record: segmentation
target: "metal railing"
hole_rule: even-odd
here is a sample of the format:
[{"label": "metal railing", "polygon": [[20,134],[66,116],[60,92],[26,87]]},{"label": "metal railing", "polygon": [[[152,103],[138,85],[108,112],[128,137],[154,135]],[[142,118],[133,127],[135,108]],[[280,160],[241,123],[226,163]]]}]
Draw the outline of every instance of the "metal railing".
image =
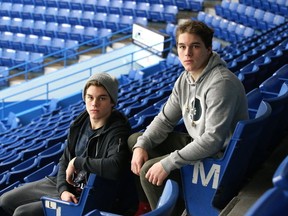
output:
[{"label": "metal railing", "polygon": [[[0,119],[4,119],[8,115],[9,111],[14,107],[19,106],[24,103],[30,100],[35,100],[39,99],[44,101],[42,102],[44,103],[48,102],[54,95],[58,95],[55,93],[85,80],[90,76],[91,76],[95,68],[113,61],[123,58],[128,58],[131,60],[120,65],[112,66],[107,72],[114,70],[118,68],[123,67],[128,65],[131,69],[135,62],[153,55],[156,55],[152,53],[147,56],[140,58],[138,57],[136,60],[134,57],[137,52],[141,52],[144,48],[131,53],[127,54],[121,55],[116,58],[111,59],[99,64],[78,70],[74,73],[68,72],[70,73],[55,80],[45,82],[47,83],[40,84],[24,91],[18,92],[9,96],[0,98],[1,107],[0,105]],[[86,46],[90,44],[94,41],[93,40],[80,44],[79,47],[89,47],[78,52],[67,55],[67,49],[61,50],[55,53],[52,53],[44,57],[47,59],[56,54],[63,55],[63,57],[55,58],[54,60],[44,64],[43,67],[45,67],[51,64],[55,64],[57,62],[63,61],[64,68],[68,65],[68,61],[75,57],[90,51],[100,49],[102,50],[101,54],[106,52],[106,47],[111,45],[114,43],[123,41],[131,38],[131,34],[121,34],[122,31],[128,31],[125,28],[121,31],[113,33],[107,37],[101,39],[102,43],[97,46]],[[27,73],[31,72],[31,68],[12,75],[6,78],[11,79],[16,76],[23,75],[29,80]],[[60,81],[70,78],[74,75],[81,75],[82,79],[78,79],[75,81],[70,82],[65,85]],[[13,101],[13,97],[17,96],[19,99],[19,95],[32,95],[21,100]],[[168,38],[165,42],[170,41],[171,46],[164,49],[164,51],[170,51],[172,47],[172,39]],[[155,45],[145,48],[147,50],[151,49]],[[112,38],[117,35],[119,37]],[[14,68],[10,68],[11,71]],[[35,95],[35,91],[37,92]]]}]

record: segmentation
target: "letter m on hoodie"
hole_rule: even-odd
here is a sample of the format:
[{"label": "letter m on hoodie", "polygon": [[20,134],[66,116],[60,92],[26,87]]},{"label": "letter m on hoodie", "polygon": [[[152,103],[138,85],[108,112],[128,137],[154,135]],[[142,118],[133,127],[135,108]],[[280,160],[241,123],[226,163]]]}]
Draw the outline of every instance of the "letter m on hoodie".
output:
[{"label": "letter m on hoodie", "polygon": [[[212,164],[212,165],[208,173],[206,172],[205,172],[203,162],[199,161],[194,164],[194,168],[193,172],[192,181],[193,184],[198,184],[199,177],[200,175],[200,179],[203,186],[207,187],[210,181],[212,181],[212,188],[215,189],[218,187],[220,172],[220,165],[216,164]],[[206,174],[204,173],[207,173],[207,177]]]}]

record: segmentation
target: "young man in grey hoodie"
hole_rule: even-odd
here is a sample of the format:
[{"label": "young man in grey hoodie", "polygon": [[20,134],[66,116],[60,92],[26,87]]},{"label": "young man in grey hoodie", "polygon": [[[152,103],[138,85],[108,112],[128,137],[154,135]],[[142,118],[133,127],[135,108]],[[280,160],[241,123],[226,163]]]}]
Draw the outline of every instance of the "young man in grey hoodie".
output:
[{"label": "young man in grey hoodie", "polygon": [[[131,169],[136,175],[140,176],[141,185],[152,209],[155,209],[167,178],[178,178],[178,183],[181,185],[179,168],[192,162],[208,157],[217,156],[223,149],[228,142],[233,132],[238,121],[248,119],[248,111],[245,91],[241,82],[232,72],[227,69],[226,64],[217,53],[212,51],[212,41],[214,31],[207,26],[202,22],[190,20],[180,25],[179,24],[176,34],[176,43],[178,56],[185,69],[176,81],[170,96],[160,112],[150,124],[147,128],[144,133],[137,133],[130,136],[128,143],[133,152],[131,164]],[[178,133],[172,131],[177,124],[182,117],[188,133]],[[139,214],[145,212],[144,208],[149,209],[144,199],[140,195],[142,210],[139,209]]]}]

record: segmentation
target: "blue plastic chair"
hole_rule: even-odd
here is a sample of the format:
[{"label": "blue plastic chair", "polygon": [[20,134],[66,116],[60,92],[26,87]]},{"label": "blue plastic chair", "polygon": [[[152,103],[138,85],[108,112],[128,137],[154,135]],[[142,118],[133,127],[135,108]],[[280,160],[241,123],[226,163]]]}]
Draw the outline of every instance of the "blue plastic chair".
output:
[{"label": "blue plastic chair", "polygon": [[31,4],[24,4],[23,9],[21,13],[21,18],[24,19],[33,19],[33,13],[35,9],[35,5]]},{"label": "blue plastic chair", "polygon": [[35,21],[38,20],[45,20],[45,16],[44,16],[46,12],[46,6],[36,6],[34,9],[33,18]]},{"label": "blue plastic chair", "polygon": [[64,40],[70,39],[70,34],[72,29],[72,25],[67,23],[63,23],[59,25],[58,28],[58,29],[56,33],[57,38],[66,39]]},{"label": "blue plastic chair", "polygon": [[288,178],[287,173],[288,167],[288,157],[285,157],[278,167],[274,174],[272,179],[273,183],[273,187],[267,190],[249,209],[245,214],[245,216],[262,216],[281,215],[285,215],[288,209],[287,207],[288,205],[287,187],[288,183]]},{"label": "blue plastic chair", "polygon": [[72,25],[79,25],[81,24],[81,20],[83,11],[81,10],[71,10],[68,18],[68,23]]},{"label": "blue plastic chair", "polygon": [[116,14],[108,14],[107,18],[105,22],[106,29],[107,28],[112,30],[112,32],[115,32],[119,30],[119,25],[120,15]]},{"label": "blue plastic chair", "polygon": [[6,184],[9,185],[17,181],[24,182],[23,178],[27,175],[37,170],[38,168],[38,160],[36,156],[34,156],[22,162],[11,168],[11,172],[10,170],[7,174]]},{"label": "blue plastic chair", "polygon": [[112,0],[109,2],[108,9],[108,13],[111,14],[115,14],[122,15],[122,14],[123,2],[122,0]]},{"label": "blue plastic chair", "polygon": [[70,9],[62,8],[61,7],[58,11],[58,13],[56,19],[59,24],[64,23],[69,23],[68,17],[70,16]]},{"label": "blue plastic chair", "polygon": [[38,43],[36,46],[36,52],[43,53],[43,54],[47,54],[51,53],[51,50],[50,50],[52,42],[52,38],[51,37],[43,36],[39,38]]},{"label": "blue plastic chair", "polygon": [[70,8],[73,10],[82,10],[82,12],[84,8],[83,6],[85,2],[85,0],[71,0],[70,3]]},{"label": "blue plastic chair", "polygon": [[70,37],[71,40],[75,40],[81,43],[84,42],[84,37],[83,39],[85,31],[85,27],[81,25],[74,25],[76,26],[72,26],[71,30]]},{"label": "blue plastic chair", "polygon": [[44,35],[48,37],[53,38],[57,36],[59,26],[58,22],[50,22],[46,23],[46,28],[44,30]]},{"label": "blue plastic chair", "polygon": [[14,62],[13,64],[18,67],[17,68],[21,70],[25,70],[26,67],[24,63],[27,63],[25,62],[29,61],[30,57],[30,53],[26,51],[17,50],[15,56]]},{"label": "blue plastic chair", "polygon": [[29,28],[32,28],[31,31],[32,34],[39,36],[47,36],[46,33],[46,29],[47,25],[46,21],[42,20],[39,20],[35,21],[33,26]]},{"label": "blue plastic chair", "polygon": [[148,12],[148,19],[152,20],[153,21],[157,21],[161,22],[164,21],[164,5],[162,4],[152,4],[151,3],[150,8]]},{"label": "blue plastic chair", "polygon": [[6,16],[11,17],[10,12],[12,8],[13,4],[10,2],[1,2],[0,7],[0,16]]},{"label": "blue plastic chair", "polygon": [[57,175],[58,168],[57,164],[54,162],[52,162],[48,164],[40,168],[39,168],[33,172],[32,172],[23,178],[24,183],[27,183],[36,181],[42,179],[47,176],[55,176],[56,173]]},{"label": "blue plastic chair", "polygon": [[131,33],[132,31],[132,26],[134,21],[133,16],[128,16],[124,15],[123,17],[123,14],[120,18],[118,25],[120,31],[121,30],[126,29],[126,30],[122,32],[124,33]]},{"label": "blue plastic chair", "polygon": [[96,2],[96,12],[99,13],[99,12],[102,13],[108,13],[109,11],[108,7],[109,8],[110,1],[108,0],[100,0]]},{"label": "blue plastic chair", "polygon": [[278,79],[286,81],[288,81],[288,64],[283,65],[282,67],[275,71],[275,73],[273,75],[278,77]]},{"label": "blue plastic chair", "polygon": [[137,2],[135,1],[124,1],[123,6],[121,9],[122,16],[123,15],[131,16],[135,17],[136,16],[135,11],[137,4]]},{"label": "blue plastic chair", "polygon": [[[221,209],[225,207],[233,197],[237,195],[241,188],[243,183],[246,178],[246,173],[250,163],[253,159],[253,153],[256,146],[262,144],[258,142],[262,135],[263,128],[271,113],[271,108],[269,104],[263,101],[259,107],[257,116],[253,119],[246,120],[238,122],[231,138],[221,158],[207,158],[194,162],[190,165],[185,166],[181,168],[183,190],[183,194],[186,205],[187,213],[190,215],[201,215],[206,216],[219,215]],[[241,166],[241,169],[236,168]]]},{"label": "blue plastic chair", "polygon": [[82,17],[80,19],[80,24],[86,27],[89,26],[93,26],[93,20],[95,16],[95,12],[93,11],[85,11],[82,13]]},{"label": "blue plastic chair", "polygon": [[106,22],[108,15],[109,14],[105,13],[97,12],[95,15],[94,19],[93,20],[93,26],[97,28],[106,28]]},{"label": "blue plastic chair", "polygon": [[24,19],[22,23],[22,26],[20,28],[20,32],[26,35],[33,34],[33,30],[34,24],[35,24],[33,19]]},{"label": "blue plastic chair", "polygon": [[44,15],[45,21],[48,22],[57,22],[57,17],[59,8],[57,7],[47,7],[46,11]]},{"label": "blue plastic chair", "polygon": [[142,2],[138,2],[136,6],[135,13],[137,17],[147,17],[145,18],[149,19],[149,13],[150,7],[150,3]]},{"label": "blue plastic chair", "polygon": [[10,17],[15,18],[23,18],[22,15],[23,7],[24,5],[20,3],[14,3],[12,6],[11,10],[10,11]]},{"label": "blue plastic chair", "polygon": [[0,31],[2,32],[6,31],[10,31],[10,27],[9,29],[12,19],[11,21],[11,17],[7,17],[3,16],[5,17],[0,17]]},{"label": "blue plastic chair", "polygon": [[14,34],[11,32],[3,32],[0,39],[0,44],[1,48],[12,49],[12,42],[14,38]]},{"label": "blue plastic chair", "polygon": [[83,41],[88,42],[88,44],[98,44],[97,35],[99,34],[98,29],[99,28],[93,27],[86,27],[84,33],[83,37]]},{"label": "blue plastic chair", "polygon": [[165,6],[164,4],[163,18],[166,23],[176,23],[177,18],[178,10],[177,6],[169,5]]},{"label": "blue plastic chair", "polygon": [[96,11],[96,2],[98,1],[94,0],[85,0],[85,1],[82,6],[83,6],[83,10],[86,11]]},{"label": "blue plastic chair", "polygon": [[2,49],[2,53],[1,60],[2,66],[12,67],[14,66],[13,62],[15,58],[16,52],[16,50],[10,49]]},{"label": "blue plastic chair", "polygon": [[36,50],[36,46],[38,43],[39,37],[36,35],[26,35],[26,40],[24,44],[24,49],[27,51],[31,52],[35,52]]},{"label": "blue plastic chair", "polygon": [[10,32],[17,33],[21,32],[21,29],[20,31],[23,21],[21,18],[13,18],[11,21],[11,23],[9,29]]}]

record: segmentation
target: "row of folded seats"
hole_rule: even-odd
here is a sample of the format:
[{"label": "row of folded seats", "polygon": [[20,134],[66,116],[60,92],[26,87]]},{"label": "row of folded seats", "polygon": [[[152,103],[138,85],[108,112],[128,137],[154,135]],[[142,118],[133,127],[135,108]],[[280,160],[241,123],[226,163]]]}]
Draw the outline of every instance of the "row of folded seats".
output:
[{"label": "row of folded seats", "polygon": [[228,20],[238,23],[263,31],[267,30],[285,22],[286,18],[287,18],[287,14],[280,15],[270,11],[268,11],[264,9],[255,8],[254,6],[247,6],[247,5],[235,2],[231,2],[226,0],[222,0],[221,5],[216,5],[215,8],[216,14],[221,17],[225,18]]},{"label": "row of folded seats", "polygon": [[288,12],[288,5],[286,0],[269,0],[265,1],[257,0],[239,0],[239,4],[240,3],[250,6],[268,11],[269,11],[282,15],[287,16]]},{"label": "row of folded seats", "polygon": [[[83,22],[91,22],[95,17],[96,19],[98,13],[109,15],[130,16],[134,18],[139,17],[144,17],[150,20],[166,22],[176,22],[176,17],[178,13],[178,9],[177,6],[158,4],[153,4],[142,2],[137,3],[131,1],[123,2],[119,0],[111,1],[111,6],[107,5],[97,5],[96,3],[97,10],[93,11],[87,11],[80,9],[71,9],[54,7],[38,6],[31,5],[15,4],[3,2],[0,6],[0,16],[9,17],[11,18],[41,20],[57,22],[62,23],[79,24]],[[110,2],[105,0],[106,4]]]}]

